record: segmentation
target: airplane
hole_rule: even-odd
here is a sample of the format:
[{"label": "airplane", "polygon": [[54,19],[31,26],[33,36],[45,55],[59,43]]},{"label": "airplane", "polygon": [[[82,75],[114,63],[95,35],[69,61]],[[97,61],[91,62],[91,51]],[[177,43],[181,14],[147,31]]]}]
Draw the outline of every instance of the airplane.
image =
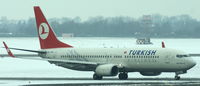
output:
[{"label": "airplane", "polygon": [[[162,42],[162,47],[160,48],[148,47],[143,47],[137,46],[139,47],[123,48],[83,48],[73,47],[72,45],[65,43],[61,42],[56,36],[52,28],[49,24],[39,6],[34,6],[34,9],[37,27],[39,41],[40,43],[40,50],[32,50],[17,48],[9,48],[4,41],[3,43],[8,53],[8,55],[14,58],[23,58],[28,59],[25,57],[32,57],[36,56],[41,57],[41,59],[37,59],[35,60],[40,60],[47,61],[52,64],[66,68],[74,70],[83,71],[92,71],[94,72],[93,77],[94,80],[101,80],[106,76],[110,77],[112,76],[116,76],[118,75],[119,80],[124,80],[128,79],[128,73],[133,72],[139,72],[141,75],[146,76],[157,76],[164,72],[171,72],[175,73],[175,80],[179,80],[180,78],[180,74],[188,73],[186,72],[197,64],[196,63],[192,58],[192,56],[199,55],[195,54],[189,54],[180,50],[173,49],[165,47],[164,42]],[[10,50],[10,49],[31,52],[36,53],[32,55],[15,54],[14,56]]]}]

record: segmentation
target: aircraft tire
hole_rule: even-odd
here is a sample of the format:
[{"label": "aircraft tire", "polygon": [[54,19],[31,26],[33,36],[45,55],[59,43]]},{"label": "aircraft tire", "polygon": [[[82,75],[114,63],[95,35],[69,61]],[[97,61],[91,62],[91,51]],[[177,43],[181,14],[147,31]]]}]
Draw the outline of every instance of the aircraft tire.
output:
[{"label": "aircraft tire", "polygon": [[128,74],[126,73],[120,73],[118,76],[119,79],[122,80],[127,80],[128,76]]},{"label": "aircraft tire", "polygon": [[175,76],[175,80],[180,80],[180,76]]},{"label": "aircraft tire", "polygon": [[103,76],[100,76],[96,74],[94,74],[93,77],[94,80],[102,80],[103,78]]}]

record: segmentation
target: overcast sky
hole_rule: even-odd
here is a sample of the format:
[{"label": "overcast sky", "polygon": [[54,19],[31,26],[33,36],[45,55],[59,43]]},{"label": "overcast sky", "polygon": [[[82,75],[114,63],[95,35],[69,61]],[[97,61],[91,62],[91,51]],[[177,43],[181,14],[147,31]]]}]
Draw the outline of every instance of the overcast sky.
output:
[{"label": "overcast sky", "polygon": [[66,17],[71,17],[73,18],[77,16],[82,17],[80,18],[84,20],[90,17],[101,16],[109,17],[120,16],[128,16],[132,17],[137,18],[143,15],[155,14],[159,14],[169,16],[179,15],[183,14],[187,14],[199,20],[200,20],[200,0],[0,0],[0,17],[5,16],[9,19],[27,19],[30,17],[34,17],[33,10],[33,6],[35,5],[39,5],[47,18],[51,18],[55,17],[59,18]]}]

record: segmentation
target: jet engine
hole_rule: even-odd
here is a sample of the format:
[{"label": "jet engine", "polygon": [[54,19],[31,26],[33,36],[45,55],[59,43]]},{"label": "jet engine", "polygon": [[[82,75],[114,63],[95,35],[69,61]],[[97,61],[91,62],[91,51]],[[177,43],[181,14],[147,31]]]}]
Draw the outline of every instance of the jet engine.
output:
[{"label": "jet engine", "polygon": [[141,75],[146,76],[157,76],[161,74],[161,72],[140,72]]},{"label": "jet engine", "polygon": [[103,64],[105,65],[100,65],[96,67],[95,74],[102,76],[116,76],[118,74],[119,70],[117,66],[113,64]]}]

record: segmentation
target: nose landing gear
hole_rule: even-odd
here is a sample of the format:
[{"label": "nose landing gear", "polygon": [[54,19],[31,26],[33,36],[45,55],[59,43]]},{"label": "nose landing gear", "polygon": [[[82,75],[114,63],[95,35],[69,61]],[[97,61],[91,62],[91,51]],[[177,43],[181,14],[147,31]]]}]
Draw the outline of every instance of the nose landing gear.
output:
[{"label": "nose landing gear", "polygon": [[175,80],[180,80],[181,79],[179,75],[179,74],[183,74],[188,72],[186,71],[179,71],[175,72]]},{"label": "nose landing gear", "polygon": [[176,75],[175,76],[175,80],[180,80],[180,76]]}]

